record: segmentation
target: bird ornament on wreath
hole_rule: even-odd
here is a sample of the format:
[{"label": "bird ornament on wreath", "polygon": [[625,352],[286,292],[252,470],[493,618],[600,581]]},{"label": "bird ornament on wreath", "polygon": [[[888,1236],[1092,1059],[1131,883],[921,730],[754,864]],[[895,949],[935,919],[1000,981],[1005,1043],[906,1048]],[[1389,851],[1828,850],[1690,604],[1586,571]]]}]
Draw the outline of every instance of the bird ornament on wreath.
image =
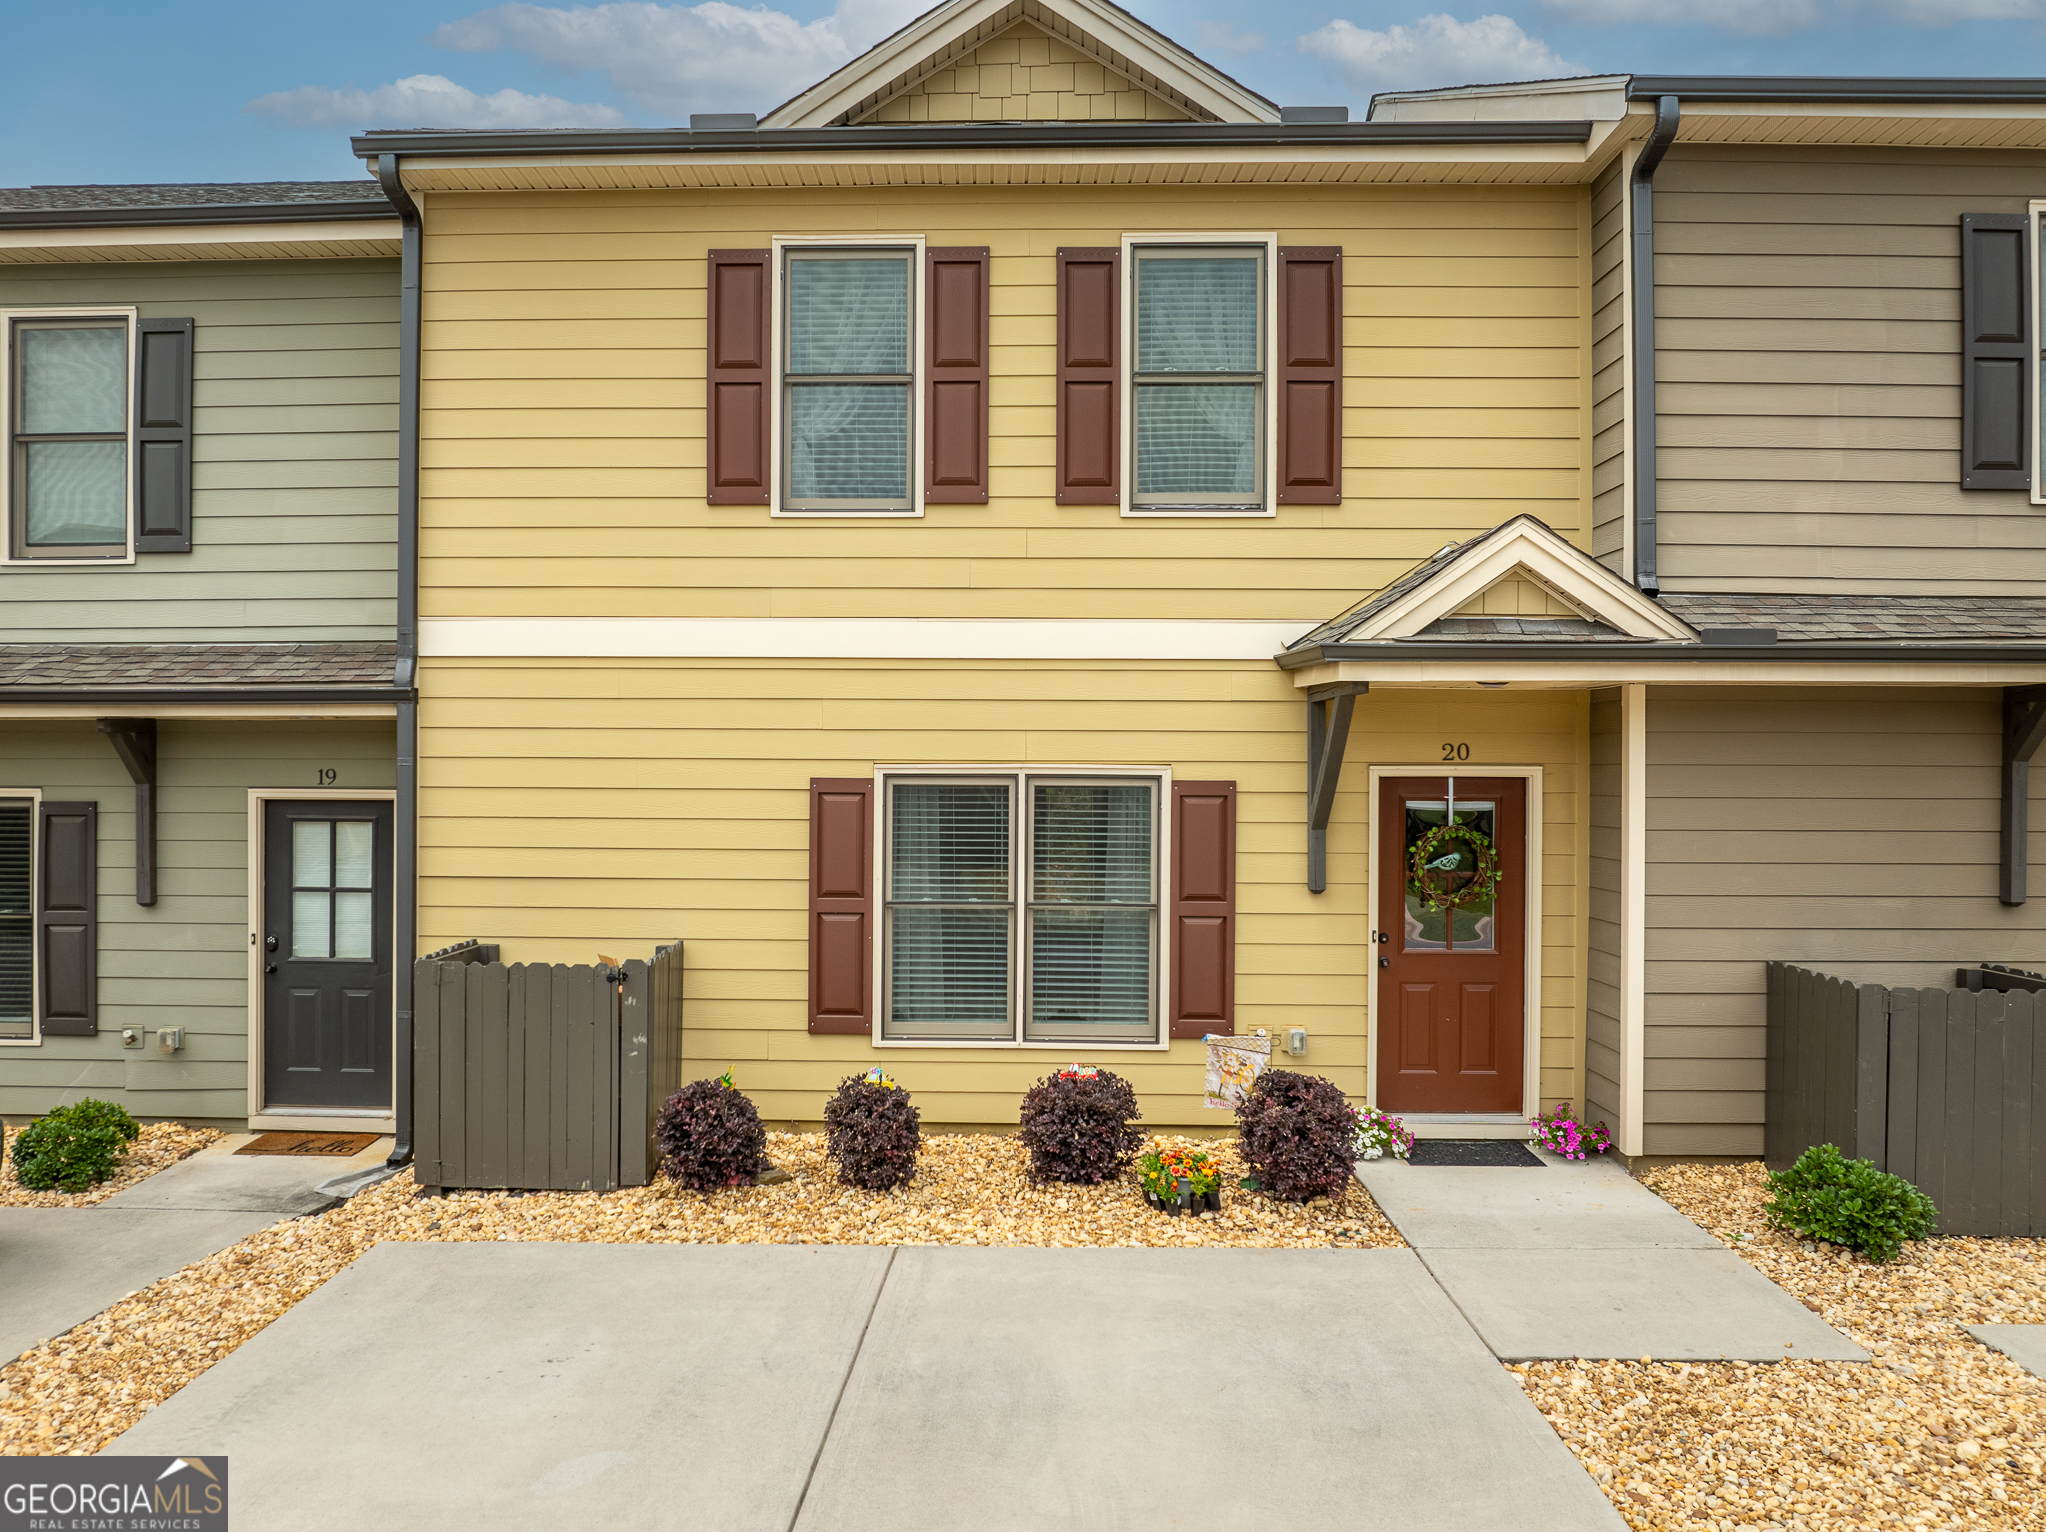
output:
[{"label": "bird ornament on wreath", "polygon": [[[1493,841],[1471,824],[1451,823],[1432,827],[1413,844],[1409,856],[1409,889],[1421,899],[1423,912],[1432,913],[1479,905],[1491,899],[1503,877]],[[1467,851],[1472,864],[1468,872],[1462,867]]]}]

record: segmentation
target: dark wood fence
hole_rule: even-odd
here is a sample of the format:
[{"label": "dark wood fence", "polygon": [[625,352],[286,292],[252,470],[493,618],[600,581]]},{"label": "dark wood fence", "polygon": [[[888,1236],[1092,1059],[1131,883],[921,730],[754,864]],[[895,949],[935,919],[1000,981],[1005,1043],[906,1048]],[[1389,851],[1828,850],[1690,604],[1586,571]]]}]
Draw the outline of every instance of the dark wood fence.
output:
[{"label": "dark wood fence", "polygon": [[1899,989],[1857,984],[1780,963],[1768,965],[1767,1117],[1764,1158],[1774,1169],[1787,1165],[1812,1144],[1828,1143],[1912,1181],[1936,1203],[1942,1233],[2035,1236],[2046,1234],[2046,994],[2022,989]]},{"label": "dark wood fence", "polygon": [[680,1086],[682,950],[680,943],[658,949],[653,964],[633,959],[619,967],[420,960],[414,968],[414,1170],[420,1186],[441,1189],[607,1190],[649,1183],[656,1162],[650,1136],[659,1107]]}]

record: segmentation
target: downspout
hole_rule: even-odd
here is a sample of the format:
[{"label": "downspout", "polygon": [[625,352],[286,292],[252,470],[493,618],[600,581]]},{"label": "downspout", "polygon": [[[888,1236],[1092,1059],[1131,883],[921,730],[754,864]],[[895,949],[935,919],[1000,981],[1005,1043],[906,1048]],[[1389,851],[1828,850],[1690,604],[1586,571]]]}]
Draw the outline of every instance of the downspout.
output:
[{"label": "downspout", "polygon": [[398,155],[382,154],[376,160],[376,177],[402,220],[399,386],[398,517],[395,684],[408,694],[396,708],[396,791],[393,858],[394,904],[393,974],[395,1009],[393,1076],[394,1147],[387,1163],[397,1168],[412,1159],[413,1113],[412,1048],[413,1044],[412,961],[417,944],[417,685],[418,464],[422,231],[420,210],[402,184]]},{"label": "downspout", "polygon": [[1634,488],[1634,584],[1650,597],[1659,595],[1657,559],[1657,431],[1653,201],[1655,172],[1678,132],[1680,113],[1679,97],[1665,94],[1658,99],[1655,123],[1631,174],[1632,249],[1631,253]]}]

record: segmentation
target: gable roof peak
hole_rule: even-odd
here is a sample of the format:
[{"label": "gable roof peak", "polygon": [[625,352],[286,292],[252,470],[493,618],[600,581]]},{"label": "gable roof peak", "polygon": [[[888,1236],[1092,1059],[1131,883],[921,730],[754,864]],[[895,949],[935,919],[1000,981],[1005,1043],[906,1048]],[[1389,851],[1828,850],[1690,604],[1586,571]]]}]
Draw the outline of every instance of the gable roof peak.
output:
[{"label": "gable roof peak", "polygon": [[829,76],[760,118],[762,128],[815,128],[846,125],[862,120],[885,102],[912,89],[929,76],[956,65],[981,46],[1025,21],[1129,79],[1136,88],[1161,100],[1176,114],[1197,121],[1252,124],[1280,122],[1280,108],[1109,0],[945,0]]}]

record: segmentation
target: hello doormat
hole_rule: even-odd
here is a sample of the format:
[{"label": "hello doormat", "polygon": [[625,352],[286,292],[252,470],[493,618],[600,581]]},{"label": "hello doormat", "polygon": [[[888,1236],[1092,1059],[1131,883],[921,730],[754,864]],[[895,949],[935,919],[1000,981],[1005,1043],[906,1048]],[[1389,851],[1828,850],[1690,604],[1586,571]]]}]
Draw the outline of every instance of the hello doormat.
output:
[{"label": "hello doormat", "polygon": [[338,1133],[273,1131],[260,1134],[249,1143],[235,1150],[236,1154],[352,1157],[369,1148],[379,1136],[372,1133]]}]

